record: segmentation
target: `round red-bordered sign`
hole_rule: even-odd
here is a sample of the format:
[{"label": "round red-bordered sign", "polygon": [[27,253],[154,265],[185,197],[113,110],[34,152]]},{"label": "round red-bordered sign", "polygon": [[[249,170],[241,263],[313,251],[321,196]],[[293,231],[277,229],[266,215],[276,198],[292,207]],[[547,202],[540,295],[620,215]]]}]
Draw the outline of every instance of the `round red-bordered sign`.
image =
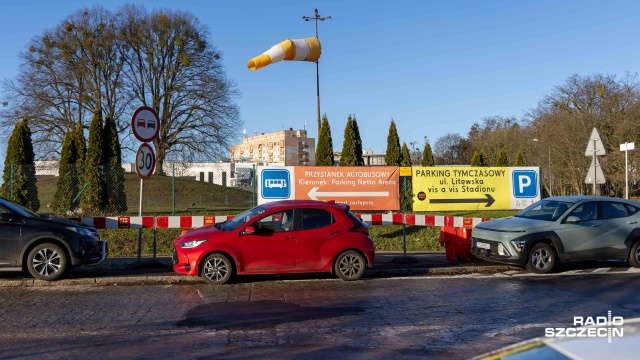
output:
[{"label": "round red-bordered sign", "polygon": [[155,167],[156,157],[152,147],[147,143],[142,143],[137,151],[135,161],[136,172],[141,179],[147,179],[153,174]]},{"label": "round red-bordered sign", "polygon": [[137,139],[143,142],[151,142],[156,138],[159,132],[160,124],[159,118],[155,110],[147,106],[142,106],[135,111],[132,117],[131,126],[133,133]]}]

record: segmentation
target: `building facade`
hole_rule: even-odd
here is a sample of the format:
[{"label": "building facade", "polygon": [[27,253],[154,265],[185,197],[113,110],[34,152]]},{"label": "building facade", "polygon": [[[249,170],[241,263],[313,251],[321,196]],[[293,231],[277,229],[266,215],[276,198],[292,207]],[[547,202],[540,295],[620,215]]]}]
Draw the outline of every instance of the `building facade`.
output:
[{"label": "building facade", "polygon": [[230,158],[231,162],[240,163],[258,163],[262,165],[305,166],[315,166],[315,139],[307,137],[307,130],[295,130],[291,129],[278,131],[265,134],[250,136],[243,138],[242,144],[231,146],[230,153]]},{"label": "building facade", "polygon": [[[372,150],[363,150],[363,156],[364,166],[386,166],[385,158],[385,154],[374,154]],[[334,152],[334,166],[340,166],[341,152]]]}]

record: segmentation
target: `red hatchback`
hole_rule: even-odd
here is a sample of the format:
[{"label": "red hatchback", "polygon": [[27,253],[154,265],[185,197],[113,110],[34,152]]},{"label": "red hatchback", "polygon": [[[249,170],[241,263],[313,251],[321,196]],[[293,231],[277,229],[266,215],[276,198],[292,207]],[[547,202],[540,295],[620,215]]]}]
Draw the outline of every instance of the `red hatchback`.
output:
[{"label": "red hatchback", "polygon": [[368,235],[368,226],[351,213],[347,205],[328,202],[305,200],[289,200],[269,203],[255,207],[227,221],[188,231],[174,241],[173,263],[174,271],[180,274],[201,277],[210,284],[224,284],[235,274],[268,274],[330,272],[347,281],[358,280],[363,274],[366,267],[372,267],[374,260],[374,247],[372,239]]}]

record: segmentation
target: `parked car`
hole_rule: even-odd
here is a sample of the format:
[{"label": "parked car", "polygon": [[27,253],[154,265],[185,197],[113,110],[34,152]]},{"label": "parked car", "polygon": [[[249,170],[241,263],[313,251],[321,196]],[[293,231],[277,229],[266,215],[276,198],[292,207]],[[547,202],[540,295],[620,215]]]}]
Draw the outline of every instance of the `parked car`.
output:
[{"label": "parked car", "polygon": [[368,226],[351,213],[347,205],[330,202],[298,200],[289,200],[267,203],[253,208],[227,221],[188,231],[174,241],[173,262],[174,271],[180,274],[202,277],[206,282],[213,284],[225,284],[233,275],[254,274],[274,274],[320,272],[330,272],[347,281],[358,280],[363,274],[366,267],[372,267],[374,260],[374,248],[372,239],[368,236]]},{"label": "parked car", "polygon": [[547,273],[552,271],[557,262],[566,261],[599,260],[618,260],[627,261],[631,266],[640,267],[640,202],[610,197],[578,196],[558,196],[540,200],[510,218],[496,219],[479,224],[473,229],[472,254],[481,259],[494,262],[523,266],[533,273]]},{"label": "parked car", "polygon": [[18,268],[29,273],[37,279],[52,281],[61,277],[70,267],[85,265],[96,265],[103,261],[108,255],[107,243],[100,240],[98,232],[95,228],[80,223],[62,219],[45,218],[19,205],[0,197],[0,268]]}]

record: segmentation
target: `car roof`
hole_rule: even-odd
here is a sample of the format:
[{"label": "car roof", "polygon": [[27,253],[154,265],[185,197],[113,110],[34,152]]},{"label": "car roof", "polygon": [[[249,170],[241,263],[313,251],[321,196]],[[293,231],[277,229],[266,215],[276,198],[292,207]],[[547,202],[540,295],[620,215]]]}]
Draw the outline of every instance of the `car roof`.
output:
[{"label": "car roof", "polygon": [[549,197],[542,200],[550,200],[574,203],[587,200],[608,201],[619,201],[633,204],[637,206],[640,205],[637,201],[614,197],[602,196],[578,195],[571,195],[567,196],[557,196]]},{"label": "car roof", "polygon": [[338,209],[343,210],[349,206],[340,203],[312,200],[281,200],[262,204],[263,207],[267,209],[272,209],[278,207],[291,207],[295,208],[308,207],[329,207]]}]

